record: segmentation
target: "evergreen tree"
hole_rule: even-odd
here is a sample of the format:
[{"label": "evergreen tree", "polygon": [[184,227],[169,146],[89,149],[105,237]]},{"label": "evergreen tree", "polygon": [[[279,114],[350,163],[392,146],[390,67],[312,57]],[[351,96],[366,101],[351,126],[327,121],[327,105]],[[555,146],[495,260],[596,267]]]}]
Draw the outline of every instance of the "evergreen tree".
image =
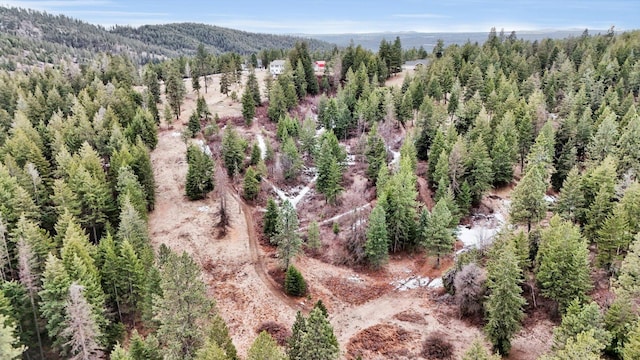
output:
[{"label": "evergreen tree", "polygon": [[427,217],[426,222],[421,230],[422,234],[422,244],[427,250],[431,254],[437,257],[436,267],[439,267],[441,256],[452,251],[455,240],[455,231],[451,228],[452,224],[452,215],[447,205],[446,200],[443,198],[436,203],[431,212]]},{"label": "evergreen tree", "polygon": [[497,127],[496,132],[495,139],[491,150],[492,164],[494,175],[494,183],[499,184],[506,184],[510,183],[513,177],[513,168],[517,155],[517,137],[513,130],[516,126],[513,118],[513,114],[509,112],[504,117]]},{"label": "evergreen tree", "polygon": [[12,360],[16,359],[20,359],[22,355],[26,349],[24,346],[19,345],[19,338],[16,330],[16,326],[9,324],[8,318],[5,314],[0,314],[0,352],[3,356],[3,359]]},{"label": "evergreen tree", "polygon": [[367,136],[366,155],[368,166],[366,172],[367,177],[375,184],[381,166],[386,166],[386,147],[384,141],[377,131],[377,125],[374,125]]},{"label": "evergreen tree", "polygon": [[300,352],[298,359],[319,360],[327,360],[338,359],[339,355],[339,348],[337,339],[334,334],[331,325],[328,320],[324,315],[321,309],[315,307],[310,314],[306,324],[306,330],[301,339]]},{"label": "evergreen tree", "polygon": [[592,331],[594,337],[603,347],[609,343],[611,339],[610,333],[606,331],[604,321],[598,305],[593,302],[582,305],[577,298],[567,307],[566,312],[562,317],[562,321],[560,325],[554,329],[553,346],[554,350],[563,349],[570,338],[576,340],[577,335],[584,332]]},{"label": "evergreen tree", "polygon": [[232,127],[227,127],[224,132],[222,142],[222,155],[224,163],[228,176],[233,177],[241,172],[242,167],[242,163],[244,159],[244,153],[242,141],[243,141]]},{"label": "evergreen tree", "polygon": [[302,349],[302,343],[303,337],[307,331],[306,328],[307,321],[300,311],[297,311],[295,320],[292,327],[292,332],[291,336],[287,340],[287,344],[286,351],[289,359],[301,359]]},{"label": "evergreen tree", "polygon": [[501,358],[499,355],[495,355],[488,352],[485,348],[481,341],[476,338],[468,349],[463,355],[462,360],[500,360]]},{"label": "evergreen tree", "polygon": [[64,340],[62,333],[66,316],[66,302],[68,295],[68,289],[72,282],[61,260],[50,254],[46,262],[45,270],[43,274],[42,289],[39,294],[41,298],[42,302],[40,309],[42,316],[46,321],[46,329],[50,339],[52,339],[54,347],[60,352],[63,348]]},{"label": "evergreen tree", "polygon": [[487,147],[481,136],[480,138],[470,146],[467,161],[465,165],[467,172],[465,179],[470,185],[472,197],[472,202],[475,204],[479,203],[485,191],[491,188],[491,185],[493,181],[492,164],[491,159],[488,154]]},{"label": "evergreen tree", "polygon": [[577,335],[575,339],[573,338],[569,339],[565,347],[555,352],[550,356],[545,356],[540,359],[543,360],[601,360],[601,352],[604,347],[594,336],[593,331],[588,331],[586,332],[582,332]]},{"label": "evergreen tree", "polygon": [[285,291],[288,295],[299,297],[305,295],[307,290],[307,286],[305,281],[301,273],[293,266],[289,266],[286,270],[284,287]]},{"label": "evergreen tree", "polygon": [[629,337],[629,342],[625,343],[624,347],[622,351],[622,358],[625,360],[631,360],[636,359],[640,357],[640,320],[636,322],[636,323],[628,337]]},{"label": "evergreen tree", "polygon": [[[605,329],[610,333],[612,338],[605,351],[620,356],[624,345],[628,340],[628,334],[631,332],[634,322],[638,319],[634,311],[631,298],[626,293],[620,293],[616,298],[609,308],[606,311],[604,318]],[[598,329],[598,331],[602,331],[602,329]]]},{"label": "evergreen tree", "polygon": [[511,347],[511,339],[520,327],[520,323],[524,317],[523,307],[526,303],[525,299],[521,296],[522,290],[520,286],[523,280],[521,271],[512,245],[507,244],[491,259],[487,266],[488,270],[487,286],[490,293],[485,304],[487,315],[487,323],[484,330],[495,348],[501,355],[507,355]]},{"label": "evergreen tree", "polygon": [[129,348],[129,352],[133,360],[162,360],[162,355],[161,357],[158,341],[154,334],[150,334],[145,338],[141,337],[135,328],[132,332]]},{"label": "evergreen tree", "polygon": [[262,331],[256,339],[251,346],[248,351],[247,360],[285,360],[286,358],[278,346],[275,340],[266,331]]},{"label": "evergreen tree", "polygon": [[597,233],[596,244],[598,248],[598,252],[597,257],[598,265],[606,269],[611,270],[611,266],[619,261],[621,257],[623,249],[626,249],[631,241],[632,236],[629,232],[629,223],[622,207],[618,205],[610,216],[604,222],[601,228]]},{"label": "evergreen tree", "polygon": [[190,359],[194,357],[197,350],[203,345],[206,326],[209,322],[214,305],[207,295],[206,287],[200,278],[201,274],[200,268],[187,253],[183,251],[182,255],[169,253],[160,269],[160,287],[162,295],[154,298],[154,307],[155,319],[159,322],[158,335],[166,346],[165,358],[174,359]]},{"label": "evergreen tree", "polygon": [[545,174],[542,166],[534,166],[528,168],[524,176],[516,186],[512,194],[512,203],[510,209],[510,213],[511,221],[515,223],[525,223],[527,226],[527,231],[530,232],[532,224],[536,224],[546,216],[547,204],[544,198],[546,191]]},{"label": "evergreen tree", "polygon": [[309,156],[314,157],[316,153],[316,148],[317,144],[316,137],[316,125],[315,121],[311,117],[307,117],[303,122],[299,132],[299,140],[301,144],[301,150]]},{"label": "evergreen tree", "polygon": [[245,174],[243,185],[243,197],[248,200],[255,200],[259,194],[260,186],[259,174],[252,168],[254,167],[249,167]]},{"label": "evergreen tree", "polygon": [[254,69],[250,69],[246,84],[247,91],[249,91],[252,95],[255,107],[256,106],[260,106],[262,102],[261,97],[259,85]]},{"label": "evergreen tree", "polygon": [[[405,160],[401,156],[400,163],[400,170],[387,180],[383,188],[381,188],[381,195],[379,199],[384,198],[385,217],[387,222],[387,229],[390,241],[390,251],[395,252],[417,245],[415,235],[416,205],[417,192],[416,189],[416,178],[411,168],[411,163]],[[382,179],[378,176],[378,183]]]},{"label": "evergreen tree", "polygon": [[287,110],[287,105],[283,88],[282,87],[279,82],[276,81],[272,86],[269,94],[269,98],[268,117],[273,121],[277,121],[286,114]]},{"label": "evergreen tree", "polygon": [[588,252],[587,246],[577,227],[569,222],[561,220],[557,215],[551,219],[549,227],[542,232],[536,260],[537,268],[536,278],[543,296],[558,302],[559,308],[563,310],[576,298],[584,298],[586,292],[590,287]]},{"label": "evergreen tree", "polygon": [[286,181],[292,181],[296,179],[299,175],[302,168],[303,164],[301,157],[299,153],[296,145],[294,141],[291,137],[287,137],[282,147],[282,151],[280,159],[283,171],[283,176]]},{"label": "evergreen tree", "polygon": [[276,236],[277,232],[277,228],[278,220],[280,216],[280,212],[279,208],[277,204],[273,198],[269,197],[267,201],[266,211],[264,216],[263,233],[268,239],[272,244],[277,244]]},{"label": "evergreen tree", "polygon": [[384,208],[379,202],[374,208],[369,218],[366,235],[365,249],[365,253],[369,262],[374,268],[378,268],[388,261],[389,241]]},{"label": "evergreen tree", "polygon": [[582,183],[580,174],[578,169],[575,166],[568,174],[564,182],[558,199],[555,206],[555,210],[563,219],[571,221],[575,223],[581,218],[584,211],[584,203],[585,201],[582,189]]},{"label": "evergreen tree", "polygon": [[181,108],[184,97],[186,93],[186,89],[183,82],[181,77],[177,70],[173,66],[169,66],[167,70],[165,81],[165,90],[167,98],[169,105],[173,111],[176,116],[176,120],[178,119],[181,112]]},{"label": "evergreen tree", "polygon": [[213,175],[214,169],[214,164],[212,159],[198,147],[194,145],[190,145],[187,152],[188,164],[188,168],[185,188],[187,197],[191,200],[197,200],[205,198],[208,193],[214,189]]},{"label": "evergreen tree", "polygon": [[307,245],[306,243],[307,248],[313,251],[317,251],[322,248],[322,243],[320,237],[320,232],[318,222],[314,220],[309,224],[307,234]]},{"label": "evergreen tree", "polygon": [[634,297],[640,296],[640,235],[636,235],[628,253],[622,263],[620,269],[620,273],[617,280],[617,288],[622,292]]},{"label": "evergreen tree", "polygon": [[246,88],[242,96],[242,114],[245,121],[245,126],[251,126],[256,112],[256,105],[253,94],[249,88]]},{"label": "evergreen tree", "polygon": [[200,131],[201,129],[200,116],[197,111],[194,110],[190,116],[188,122],[187,127],[191,134],[191,137],[195,137]]},{"label": "evergreen tree", "polygon": [[297,232],[299,225],[298,216],[296,210],[288,200],[287,200],[282,204],[276,227],[276,234],[275,236],[279,258],[284,268],[288,270],[291,259],[296,257],[300,250],[302,242]]},{"label": "evergreen tree", "polygon": [[64,329],[61,334],[69,339],[66,344],[70,349],[70,359],[75,360],[89,360],[102,357],[103,349],[99,341],[101,334],[90,307],[84,295],[84,287],[74,282],[69,288],[69,296],[66,307],[66,311],[67,315]]}]

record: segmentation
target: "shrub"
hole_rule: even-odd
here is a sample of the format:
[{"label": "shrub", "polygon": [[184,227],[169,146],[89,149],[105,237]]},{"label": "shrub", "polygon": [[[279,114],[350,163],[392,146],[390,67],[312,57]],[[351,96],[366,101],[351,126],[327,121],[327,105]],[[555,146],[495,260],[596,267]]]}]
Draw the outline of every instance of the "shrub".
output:
[{"label": "shrub", "polygon": [[436,333],[430,335],[425,341],[423,348],[422,354],[425,358],[430,359],[453,359],[453,345],[444,339],[444,334],[440,333]]},{"label": "shrub", "polygon": [[456,303],[458,304],[461,316],[472,316],[481,313],[483,306],[483,301],[485,294],[485,289],[486,275],[483,269],[478,266],[474,263],[472,263],[465,266],[459,271],[456,273],[454,281]]},{"label": "shrub", "polygon": [[300,297],[305,295],[307,290],[307,286],[305,281],[301,273],[293,266],[289,266],[286,273],[285,278],[285,291],[288,295]]}]

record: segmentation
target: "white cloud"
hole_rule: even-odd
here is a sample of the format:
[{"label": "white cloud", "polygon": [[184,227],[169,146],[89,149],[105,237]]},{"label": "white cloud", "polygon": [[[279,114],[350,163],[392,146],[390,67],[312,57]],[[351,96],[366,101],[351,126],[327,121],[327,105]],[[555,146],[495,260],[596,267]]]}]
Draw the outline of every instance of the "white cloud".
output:
[{"label": "white cloud", "polygon": [[450,16],[442,15],[443,14],[425,13],[419,13],[417,14],[393,14],[392,17],[399,18],[421,19],[437,19],[450,18]]}]

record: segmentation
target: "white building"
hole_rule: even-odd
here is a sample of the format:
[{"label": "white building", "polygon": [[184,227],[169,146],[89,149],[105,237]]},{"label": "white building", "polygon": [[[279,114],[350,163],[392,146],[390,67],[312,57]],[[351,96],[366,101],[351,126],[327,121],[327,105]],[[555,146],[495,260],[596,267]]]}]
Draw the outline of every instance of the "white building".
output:
[{"label": "white building", "polygon": [[285,71],[284,70],[285,64],[285,60],[273,60],[269,65],[269,69],[271,74],[275,76],[280,74]]}]

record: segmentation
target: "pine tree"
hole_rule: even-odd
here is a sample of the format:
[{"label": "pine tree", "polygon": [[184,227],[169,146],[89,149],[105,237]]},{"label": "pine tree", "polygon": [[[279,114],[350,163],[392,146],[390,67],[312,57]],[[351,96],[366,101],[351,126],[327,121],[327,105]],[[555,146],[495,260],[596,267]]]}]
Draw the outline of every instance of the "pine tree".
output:
[{"label": "pine tree", "polygon": [[305,281],[301,273],[293,266],[288,266],[285,276],[284,291],[289,295],[299,297],[305,295],[307,290],[307,286]]},{"label": "pine tree", "polygon": [[169,66],[167,70],[165,81],[165,91],[167,96],[167,100],[173,112],[176,116],[176,120],[178,119],[181,112],[181,108],[184,97],[186,93],[186,89],[180,75],[177,70],[173,66]]},{"label": "pine tree", "polygon": [[280,159],[283,170],[283,176],[286,181],[292,181],[296,179],[299,175],[302,168],[303,163],[294,140],[290,137],[287,137],[282,147],[282,153]]},{"label": "pine tree", "polygon": [[249,349],[247,356],[247,360],[285,360],[286,358],[284,354],[283,354],[275,340],[266,331],[262,331],[255,340]]},{"label": "pine tree", "polygon": [[375,184],[381,166],[386,166],[386,148],[384,140],[379,134],[378,136],[377,125],[374,125],[367,136],[366,157],[368,165],[366,172],[367,177]]},{"label": "pine tree", "polygon": [[206,286],[200,278],[201,274],[200,266],[184,251],[181,255],[170,253],[160,269],[160,287],[162,295],[154,298],[154,308],[155,318],[159,323],[158,336],[166,345],[165,356],[174,359],[188,359],[193,358],[197,350],[203,345],[206,326],[210,319],[214,304],[207,296]]},{"label": "pine tree", "polygon": [[231,338],[229,334],[229,330],[223,318],[217,313],[211,320],[209,327],[207,330],[207,340],[216,344],[223,350],[227,360],[239,360],[237,354],[237,350],[232,342]]},{"label": "pine tree", "polygon": [[101,357],[103,349],[99,341],[101,334],[98,325],[93,317],[90,305],[84,295],[84,287],[74,282],[69,288],[69,296],[66,307],[67,316],[64,329],[61,334],[69,339],[66,344],[70,349],[71,360],[89,360]]},{"label": "pine tree", "polygon": [[632,297],[640,296],[640,235],[636,235],[628,253],[622,263],[620,268],[620,272],[616,284],[618,291],[625,293]]},{"label": "pine tree", "polygon": [[202,347],[198,349],[193,359],[198,360],[226,360],[228,359],[223,349],[218,345],[214,342],[210,341],[206,341]]},{"label": "pine tree", "polygon": [[369,262],[374,268],[378,268],[388,261],[389,239],[388,235],[384,208],[379,202],[374,208],[369,218],[366,235],[365,249],[365,253]]},{"label": "pine tree", "polygon": [[601,352],[604,347],[594,336],[593,331],[587,331],[579,334],[574,338],[569,339],[565,347],[557,351],[552,355],[542,357],[541,360],[601,360]]},{"label": "pine tree", "polygon": [[627,343],[626,342],[622,351],[622,358],[625,360],[631,360],[640,358],[640,320],[636,322],[636,323],[629,335],[629,339]]},{"label": "pine tree", "polygon": [[295,320],[292,327],[292,332],[291,336],[287,340],[287,345],[286,350],[289,360],[297,359],[301,359],[302,349],[302,342],[303,338],[306,333],[306,327],[307,321],[300,311],[297,311]]},{"label": "pine tree", "polygon": [[490,293],[485,304],[487,315],[487,323],[484,330],[495,348],[501,355],[507,355],[511,347],[511,338],[517,332],[524,317],[523,307],[526,303],[525,299],[521,296],[522,290],[520,286],[523,280],[521,271],[512,245],[507,244],[491,259],[487,266],[488,270],[487,286]]},{"label": "pine tree", "polygon": [[153,251],[151,247],[150,239],[146,222],[133,207],[131,203],[125,200],[120,215],[120,225],[116,234],[117,239],[121,242],[127,241],[132,245],[134,250],[147,270],[151,268],[153,261]]},{"label": "pine tree", "polygon": [[255,72],[253,69],[251,69],[248,76],[247,80],[246,85],[247,90],[250,91],[253,97],[255,107],[256,106],[260,106],[262,102],[261,97],[259,85]]},{"label": "pine tree", "polygon": [[214,189],[213,175],[214,169],[214,164],[212,159],[195,145],[190,145],[188,151],[188,168],[185,187],[186,193],[190,200],[196,200],[205,198],[208,193]]},{"label": "pine tree", "polygon": [[492,354],[487,351],[482,343],[479,339],[475,339],[471,345],[468,349],[463,355],[462,360],[501,360],[501,356]]},{"label": "pine tree", "polygon": [[109,358],[112,360],[134,360],[134,359],[129,353],[129,352],[122,348],[120,344],[119,343],[114,346],[114,347],[110,354],[109,353]]},{"label": "pine tree", "polygon": [[37,305],[37,298],[39,287],[38,275],[36,272],[35,265],[35,255],[31,246],[24,238],[19,238],[17,246],[18,268],[20,281],[26,290],[30,301],[33,318],[33,322],[38,342],[40,357],[44,359],[44,355],[41,338]]},{"label": "pine tree", "polygon": [[0,353],[3,357],[3,359],[9,360],[20,359],[22,355],[26,349],[24,346],[19,345],[19,337],[16,330],[17,330],[15,325],[10,325],[7,316],[3,314],[0,314]]},{"label": "pine tree", "polygon": [[333,329],[327,318],[323,314],[322,310],[318,308],[314,308],[310,314],[306,324],[306,330],[302,337],[300,347],[300,353],[298,359],[319,360],[327,360],[338,359],[339,355],[339,351],[338,342],[333,332]]},{"label": "pine tree", "polygon": [[301,144],[301,151],[312,157],[315,157],[317,149],[316,129],[316,125],[315,121],[311,118],[307,117],[303,122],[299,132],[299,140]]},{"label": "pine tree", "polygon": [[584,203],[585,201],[582,189],[582,180],[578,169],[575,166],[568,174],[563,184],[559,197],[555,206],[556,211],[563,219],[571,221],[575,223],[581,218],[584,211]]},{"label": "pine tree", "polygon": [[227,127],[224,132],[222,142],[222,155],[224,163],[228,176],[233,178],[233,177],[241,172],[242,168],[242,163],[244,159],[244,152],[242,142],[242,140],[237,133],[232,127]]},{"label": "pine tree", "polygon": [[320,250],[322,246],[322,243],[320,237],[320,232],[318,222],[314,220],[309,224],[307,234],[307,245],[306,243],[307,248],[314,252]]},{"label": "pine tree", "polygon": [[454,233],[454,229],[451,228],[452,224],[452,214],[448,208],[446,200],[442,197],[436,204],[429,215],[427,216],[426,223],[421,230],[422,232],[422,244],[427,250],[431,254],[437,257],[436,267],[439,267],[441,256],[452,251],[455,240]]},{"label": "pine tree", "polygon": [[606,311],[604,318],[605,329],[611,334],[611,340],[605,351],[620,356],[625,343],[628,341],[628,335],[632,329],[633,323],[638,319],[634,311],[632,301],[628,294],[620,293]]},{"label": "pine tree", "polygon": [[273,121],[277,121],[286,114],[287,110],[287,105],[284,92],[280,84],[277,80],[272,86],[269,94],[269,98],[268,117]]},{"label": "pine tree", "polygon": [[49,338],[53,340],[53,345],[61,352],[64,343],[64,339],[62,333],[66,316],[66,302],[68,295],[68,289],[72,282],[67,273],[61,260],[50,254],[46,262],[45,271],[43,274],[42,289],[39,293],[42,303],[40,310],[42,316],[46,321],[46,328]]},{"label": "pine tree", "polygon": [[200,116],[197,111],[194,110],[190,116],[188,122],[187,127],[191,134],[192,138],[197,136],[201,129]]},{"label": "pine tree", "polygon": [[279,258],[282,264],[283,268],[288,269],[290,264],[291,259],[295,258],[300,251],[302,242],[297,232],[299,225],[298,216],[296,210],[288,200],[287,200],[282,204],[276,227],[276,234],[275,236]]},{"label": "pine tree", "polygon": [[158,341],[154,334],[150,334],[143,339],[135,328],[132,332],[129,348],[129,352],[133,360],[162,360],[162,358]]},{"label": "pine tree", "polygon": [[259,174],[255,171],[253,167],[249,167],[245,174],[243,185],[243,197],[246,199],[251,201],[256,199],[259,193],[260,189],[260,185]]},{"label": "pine tree", "polygon": [[277,228],[278,220],[280,216],[280,212],[279,208],[277,204],[273,198],[269,197],[267,201],[266,211],[264,217],[263,229],[263,233],[272,244],[277,244],[276,236],[277,232]]},{"label": "pine tree", "polygon": [[622,251],[627,248],[632,239],[632,235],[629,231],[629,223],[621,205],[618,205],[610,216],[604,222],[601,228],[597,233],[596,243],[598,250],[597,258],[599,266],[605,269],[612,270],[611,266],[619,261]]},{"label": "pine tree", "polygon": [[253,94],[249,88],[246,88],[242,96],[242,114],[245,121],[245,125],[249,127],[252,125],[253,121],[256,111],[256,105]]},{"label": "pine tree", "polygon": [[567,307],[566,312],[562,317],[562,321],[560,325],[554,329],[553,346],[553,350],[563,349],[570,338],[575,340],[578,334],[590,331],[593,331],[593,336],[603,347],[611,342],[611,334],[604,329],[605,325],[598,305],[594,302],[582,305],[577,298]]},{"label": "pine tree", "polygon": [[515,124],[513,114],[509,112],[504,117],[497,127],[496,132],[495,139],[491,150],[492,164],[494,175],[494,183],[499,184],[506,184],[510,183],[513,177],[513,167],[517,157],[517,138],[514,132]]},{"label": "pine tree", "polygon": [[542,295],[557,302],[560,310],[564,310],[575,298],[584,298],[586,292],[591,286],[589,275],[588,248],[580,233],[579,228],[569,222],[561,220],[557,215],[551,219],[549,227],[542,232],[539,248],[536,259],[537,267],[536,276]]},{"label": "pine tree", "polygon": [[328,203],[335,204],[337,197],[342,190],[340,183],[342,179],[342,171],[332,150],[330,141],[323,141],[316,163],[318,170],[318,178],[316,182],[316,187],[319,192],[325,195],[326,200]]},{"label": "pine tree", "polygon": [[545,174],[542,166],[534,166],[528,168],[524,176],[516,186],[512,194],[512,203],[510,209],[510,213],[511,221],[515,223],[525,223],[527,226],[527,231],[530,232],[532,224],[536,224],[546,216],[547,204],[544,198],[546,191]]},{"label": "pine tree", "polygon": [[467,161],[465,165],[467,169],[467,175],[465,179],[470,185],[472,197],[472,202],[475,204],[479,203],[485,191],[491,188],[491,185],[493,181],[492,164],[491,159],[488,154],[487,147],[481,136],[477,141],[472,144],[469,149]]}]

